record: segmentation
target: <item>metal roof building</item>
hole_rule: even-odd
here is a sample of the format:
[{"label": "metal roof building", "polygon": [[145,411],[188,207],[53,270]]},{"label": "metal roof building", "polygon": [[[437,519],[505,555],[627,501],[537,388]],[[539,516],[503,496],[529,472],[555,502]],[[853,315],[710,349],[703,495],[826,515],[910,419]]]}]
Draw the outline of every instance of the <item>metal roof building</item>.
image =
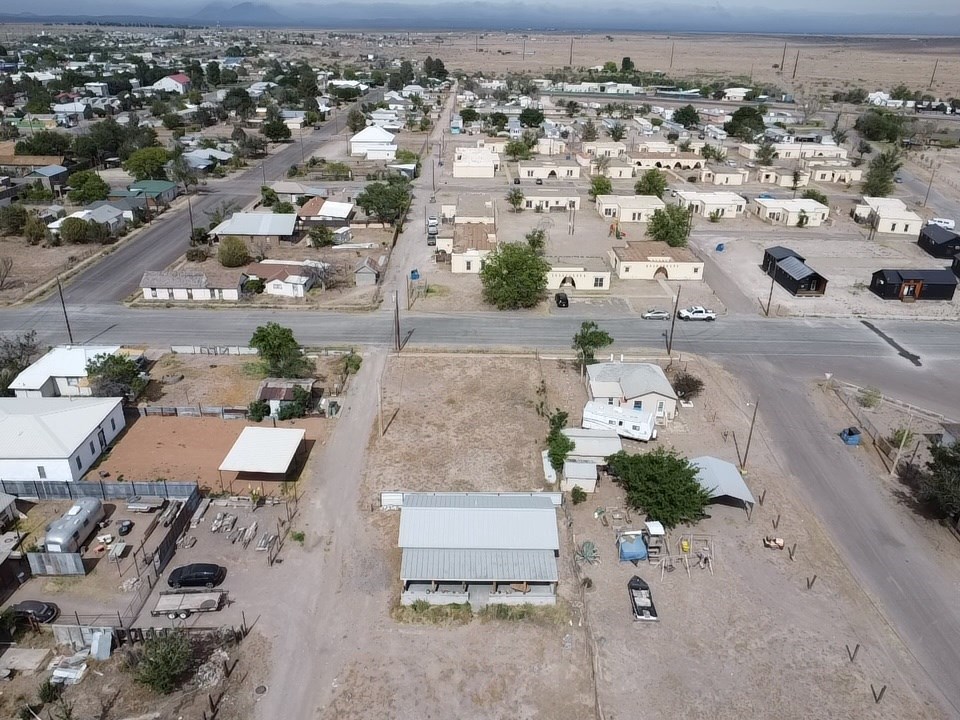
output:
[{"label": "metal roof building", "polygon": [[554,502],[549,497],[481,494],[443,495],[408,493],[404,495],[398,544],[402,548],[401,577],[404,587],[402,600],[406,605],[422,599],[432,603],[468,602],[482,604],[489,602],[555,602],[555,584],[559,578],[558,564],[559,539]]},{"label": "metal roof building", "polygon": [[703,456],[691,459],[690,464],[698,468],[697,482],[709,492],[711,499],[725,497],[740,501],[745,505],[755,505],[755,500],[739,471],[732,463],[709,456]]},{"label": "metal roof building", "polygon": [[286,237],[293,235],[297,221],[296,213],[285,214],[264,213],[234,213],[232,217],[219,224],[210,233],[217,236],[271,236]]}]

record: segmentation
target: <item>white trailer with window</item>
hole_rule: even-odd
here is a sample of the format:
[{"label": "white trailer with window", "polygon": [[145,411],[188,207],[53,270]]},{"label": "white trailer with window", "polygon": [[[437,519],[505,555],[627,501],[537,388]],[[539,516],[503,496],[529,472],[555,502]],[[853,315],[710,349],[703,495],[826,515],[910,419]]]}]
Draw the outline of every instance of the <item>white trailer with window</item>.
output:
[{"label": "white trailer with window", "polygon": [[656,425],[654,415],[645,411],[601,403],[596,401],[588,401],[584,407],[583,413],[582,428],[587,429],[601,429],[614,430],[619,436],[639,440],[644,442],[656,439]]}]

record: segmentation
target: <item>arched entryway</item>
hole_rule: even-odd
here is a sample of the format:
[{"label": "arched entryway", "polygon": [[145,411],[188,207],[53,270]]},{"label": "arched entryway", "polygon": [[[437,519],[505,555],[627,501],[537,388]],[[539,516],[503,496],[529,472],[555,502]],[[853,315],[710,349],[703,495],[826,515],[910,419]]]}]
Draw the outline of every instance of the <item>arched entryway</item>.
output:
[{"label": "arched entryway", "polygon": [[551,170],[548,175],[548,179],[553,178],[551,179],[555,179],[558,177],[556,172],[555,170]]},{"label": "arched entryway", "polygon": [[560,288],[568,287],[576,290],[576,285],[574,280],[571,276],[567,276],[560,282]]},{"label": "arched entryway", "polygon": [[655,271],[654,275],[654,279],[659,279],[668,280],[668,273],[666,268],[661,266]]}]

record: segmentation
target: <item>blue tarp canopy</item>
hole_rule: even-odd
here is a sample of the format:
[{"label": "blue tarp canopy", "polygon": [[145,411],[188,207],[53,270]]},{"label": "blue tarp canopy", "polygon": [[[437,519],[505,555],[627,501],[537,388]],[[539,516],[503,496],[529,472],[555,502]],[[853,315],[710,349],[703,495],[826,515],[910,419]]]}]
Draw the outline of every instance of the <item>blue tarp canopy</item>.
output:
[{"label": "blue tarp canopy", "polygon": [[621,537],[618,542],[619,550],[619,557],[620,561],[628,561],[645,560],[647,557],[647,548],[641,536],[638,534],[634,535],[626,535]]}]

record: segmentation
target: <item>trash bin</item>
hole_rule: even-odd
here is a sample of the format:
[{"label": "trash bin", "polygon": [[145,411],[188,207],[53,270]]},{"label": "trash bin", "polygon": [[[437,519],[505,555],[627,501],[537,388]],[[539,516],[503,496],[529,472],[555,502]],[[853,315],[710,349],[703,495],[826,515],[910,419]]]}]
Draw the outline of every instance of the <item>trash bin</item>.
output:
[{"label": "trash bin", "polygon": [[723,243],[718,243],[716,246],[716,251],[719,252],[723,252],[725,249],[725,244]]},{"label": "trash bin", "polygon": [[413,269],[410,273],[410,280],[411,280],[415,281],[420,279],[420,275],[418,269]]},{"label": "trash bin", "polygon": [[846,445],[856,446],[860,444],[860,440],[861,434],[858,428],[854,427],[845,428],[841,433],[841,438]]}]

